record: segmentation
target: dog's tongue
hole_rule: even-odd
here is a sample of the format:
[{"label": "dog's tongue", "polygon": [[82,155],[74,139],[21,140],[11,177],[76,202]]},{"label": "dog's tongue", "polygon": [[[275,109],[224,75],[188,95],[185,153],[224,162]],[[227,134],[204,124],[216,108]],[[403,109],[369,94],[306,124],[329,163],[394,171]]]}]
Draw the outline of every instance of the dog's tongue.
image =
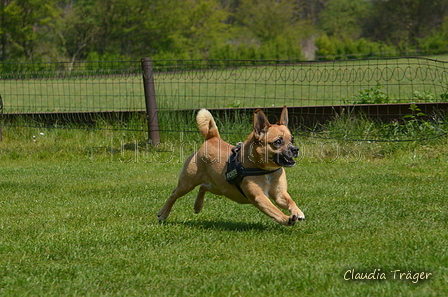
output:
[{"label": "dog's tongue", "polygon": [[293,165],[295,164],[295,160],[292,158],[285,158],[285,161],[290,164]]},{"label": "dog's tongue", "polygon": [[279,155],[278,154],[277,158],[276,163],[278,163],[278,165],[285,166],[292,166],[296,163],[294,159],[290,157]]}]

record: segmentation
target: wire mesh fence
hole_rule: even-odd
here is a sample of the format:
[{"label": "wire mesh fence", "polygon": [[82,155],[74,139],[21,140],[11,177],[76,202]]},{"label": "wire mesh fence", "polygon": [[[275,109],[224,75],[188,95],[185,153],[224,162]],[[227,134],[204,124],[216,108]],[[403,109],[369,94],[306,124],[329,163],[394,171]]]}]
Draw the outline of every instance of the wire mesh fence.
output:
[{"label": "wire mesh fence", "polygon": [[159,65],[157,75],[155,80],[158,86],[158,103],[160,107],[169,109],[176,108],[199,108],[205,106],[210,108],[261,107],[268,107],[285,105],[292,106],[313,106],[351,104],[427,102],[447,101],[447,80],[446,63],[433,60],[416,58],[397,58],[395,59],[377,59],[322,62],[308,62],[294,63],[274,61],[264,61],[263,65],[252,64],[251,61],[217,61],[223,64],[208,64],[195,69],[184,62],[178,65],[166,64]]},{"label": "wire mesh fence", "polygon": [[[378,114],[388,113],[393,105],[405,105],[393,118],[413,114],[409,104],[440,104],[448,101],[448,80],[447,63],[431,59],[417,58],[388,58],[318,62],[283,61],[201,60],[153,61],[153,76],[161,131],[196,131],[192,124],[195,110],[202,108],[225,110],[229,115],[237,110],[243,117],[257,108],[270,109],[286,105],[296,108],[296,121],[318,117],[334,111],[336,107],[375,105],[388,105],[383,109],[376,109]],[[23,114],[33,115],[33,120],[38,122],[55,115],[64,115],[58,118],[59,125],[97,121],[99,115],[107,115],[118,123],[120,129],[147,129],[137,120],[130,124],[129,117],[145,114],[145,99],[141,61],[121,61],[117,62],[49,63],[0,63],[0,94],[3,99],[4,119]]]},{"label": "wire mesh fence", "polygon": [[5,113],[38,113],[61,112],[88,112],[111,111],[136,111],[144,109],[143,90],[141,75],[141,68],[139,62],[122,62],[65,63],[6,63],[0,64],[0,80],[1,90],[5,103]]}]

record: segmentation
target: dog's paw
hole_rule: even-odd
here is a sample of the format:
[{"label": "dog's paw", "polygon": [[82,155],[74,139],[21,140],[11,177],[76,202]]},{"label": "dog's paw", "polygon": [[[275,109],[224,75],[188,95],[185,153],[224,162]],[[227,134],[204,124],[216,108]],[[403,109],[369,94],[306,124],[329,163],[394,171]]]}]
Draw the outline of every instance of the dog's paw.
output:
[{"label": "dog's paw", "polygon": [[294,225],[297,221],[300,221],[305,219],[305,217],[302,213],[302,215],[296,215],[294,214],[289,217],[287,225],[290,226]]},{"label": "dog's paw", "polygon": [[168,216],[164,215],[163,211],[160,211],[158,214],[158,218],[159,222],[161,222],[165,220],[165,218],[166,220]]},{"label": "dog's paw", "polygon": [[298,220],[298,216],[297,215],[293,215],[291,216],[290,216],[288,220],[288,224],[286,225],[290,226],[294,225],[297,221]]}]

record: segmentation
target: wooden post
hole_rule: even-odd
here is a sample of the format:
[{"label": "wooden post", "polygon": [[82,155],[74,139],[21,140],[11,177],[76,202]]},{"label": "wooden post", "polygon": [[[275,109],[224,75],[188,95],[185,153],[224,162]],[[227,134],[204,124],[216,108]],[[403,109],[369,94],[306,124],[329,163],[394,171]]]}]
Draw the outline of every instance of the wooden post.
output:
[{"label": "wooden post", "polygon": [[0,96],[0,142],[2,142],[2,132],[3,116],[3,103],[1,95]]},{"label": "wooden post", "polygon": [[146,115],[148,123],[148,141],[152,143],[153,146],[158,145],[160,142],[159,128],[158,121],[158,112],[157,107],[154,80],[153,72],[152,59],[150,58],[144,58],[141,60],[143,75],[143,80],[145,97],[146,111]]}]

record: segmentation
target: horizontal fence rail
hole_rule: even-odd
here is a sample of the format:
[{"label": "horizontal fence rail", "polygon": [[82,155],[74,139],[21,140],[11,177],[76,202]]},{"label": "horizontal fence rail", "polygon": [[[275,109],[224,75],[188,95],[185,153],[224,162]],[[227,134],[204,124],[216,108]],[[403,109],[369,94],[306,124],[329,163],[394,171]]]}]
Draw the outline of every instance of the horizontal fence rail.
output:
[{"label": "horizontal fence rail", "polygon": [[[407,57],[403,58],[370,59],[323,62],[285,61],[265,60],[261,61],[225,60],[152,60],[151,75],[154,81],[153,91],[155,96],[160,131],[196,131],[194,124],[195,110],[202,108],[220,110],[218,114],[239,112],[243,115],[249,114],[256,108],[273,109],[286,105],[295,110],[296,126],[304,125],[310,127],[333,117],[342,111],[356,113],[388,121],[410,114],[409,104],[425,105],[425,111],[444,113],[448,99],[448,76],[447,63],[431,59]],[[9,121],[18,116],[30,117],[34,122],[49,125],[94,125],[103,120],[109,123],[116,129],[145,130],[149,128],[138,119],[148,118],[142,61],[118,61],[114,62],[46,63],[0,63],[0,94],[3,99],[3,121]]]}]

